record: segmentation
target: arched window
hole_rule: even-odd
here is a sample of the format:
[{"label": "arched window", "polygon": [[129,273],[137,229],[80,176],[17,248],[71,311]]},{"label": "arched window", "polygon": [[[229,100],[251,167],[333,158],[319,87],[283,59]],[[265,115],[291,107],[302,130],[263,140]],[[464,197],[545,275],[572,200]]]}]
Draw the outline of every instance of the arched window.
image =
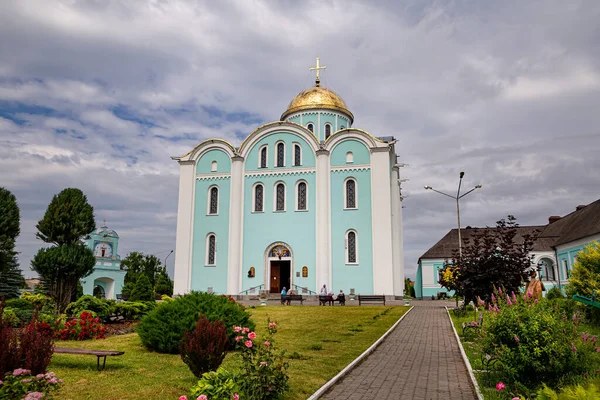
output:
[{"label": "arched window", "polygon": [[264,210],[264,186],[261,184],[257,184],[254,188],[254,204],[253,211],[256,212],[263,212]]},{"label": "arched window", "polygon": [[218,191],[218,187],[215,186],[210,188],[209,193],[209,210],[208,214],[212,214],[214,215],[218,214],[218,198],[219,196]]},{"label": "arched window", "polygon": [[349,230],[346,234],[346,264],[357,264],[357,235],[355,231]]},{"label": "arched window", "polygon": [[100,285],[96,285],[93,289],[93,296],[97,298],[102,299],[106,298],[105,289],[101,286]]},{"label": "arched window", "polygon": [[262,168],[267,168],[267,146],[263,146],[260,151],[260,162],[259,167]]},{"label": "arched window", "polygon": [[212,161],[211,166],[211,172],[216,172],[217,170],[217,161]]},{"label": "arched window", "polygon": [[325,139],[327,139],[331,134],[331,125],[329,124],[325,124]]},{"label": "arched window", "polygon": [[206,251],[206,265],[207,265],[211,266],[216,264],[216,237],[214,234],[210,234],[207,236]]},{"label": "arched window", "polygon": [[302,164],[302,153],[301,146],[298,144],[294,144],[294,166],[301,166]]},{"label": "arched window", "polygon": [[296,210],[300,211],[304,211],[307,210],[307,186],[306,182],[302,181],[301,181],[297,184],[296,189]]},{"label": "arched window", "polygon": [[353,209],[357,208],[356,181],[352,178],[345,180],[345,209]]},{"label": "arched window", "polygon": [[308,123],[310,124],[307,124],[307,129],[312,132],[314,133],[314,125],[312,123]]},{"label": "arched window", "polygon": [[275,202],[276,206],[275,211],[285,211],[285,186],[282,182],[276,185],[276,188],[275,192],[276,197]]},{"label": "arched window", "polygon": [[353,153],[351,152],[347,152],[346,157],[346,163],[353,163]]},{"label": "arched window", "polygon": [[277,151],[276,158],[277,161],[276,166],[279,167],[284,167],[285,163],[285,144],[281,142],[277,144],[276,151]]}]

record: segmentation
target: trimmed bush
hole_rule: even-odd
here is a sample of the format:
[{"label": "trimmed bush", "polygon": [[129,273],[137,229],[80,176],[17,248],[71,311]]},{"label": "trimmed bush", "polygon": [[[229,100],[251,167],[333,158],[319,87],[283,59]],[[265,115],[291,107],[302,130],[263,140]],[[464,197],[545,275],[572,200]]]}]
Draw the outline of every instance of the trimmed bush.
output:
[{"label": "trimmed bush", "polygon": [[156,308],[156,301],[148,302],[135,302],[127,301],[114,304],[111,308],[111,312],[118,318],[122,318],[125,320],[139,320],[149,312]]},{"label": "trimmed bush", "polygon": [[164,353],[178,354],[180,343],[183,339],[185,331],[192,331],[201,312],[210,321],[222,320],[225,325],[229,339],[230,348],[234,347],[236,334],[233,330],[233,326],[246,326],[254,329],[255,325],[250,319],[250,315],[245,311],[243,306],[237,303],[231,298],[200,292],[192,292],[171,302],[165,302],[160,304],[142,319],[137,331],[144,345],[150,349]]},{"label": "trimmed bush", "polygon": [[180,346],[180,354],[182,359],[196,377],[200,379],[204,373],[215,370],[220,366],[224,359],[227,352],[228,344],[228,338],[225,326],[221,321],[209,321],[204,315],[200,315],[194,330],[190,332],[185,332],[183,341]]},{"label": "trimmed bush", "polygon": [[111,314],[110,305],[108,301],[101,299],[99,299],[91,295],[84,295],[75,302],[68,305],[66,309],[67,314],[71,316],[78,316],[85,311],[91,311],[102,320],[106,320]]}]

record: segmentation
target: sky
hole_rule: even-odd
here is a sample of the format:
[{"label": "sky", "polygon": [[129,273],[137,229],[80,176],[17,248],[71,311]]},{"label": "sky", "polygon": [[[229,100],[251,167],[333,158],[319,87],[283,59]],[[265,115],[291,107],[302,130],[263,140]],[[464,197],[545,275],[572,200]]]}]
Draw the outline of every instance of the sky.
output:
[{"label": "sky", "polygon": [[[121,236],[119,252],[123,258],[132,250],[164,257],[175,247],[179,165],[169,157],[186,153],[205,138],[220,137],[237,145],[260,124],[277,120],[295,95],[314,84],[313,66],[317,55],[328,68],[321,72],[322,84],[340,94],[355,117],[354,126],[378,136],[395,136],[399,161],[409,165],[403,169],[404,240],[406,276],[414,278],[418,257],[457,225],[455,201],[424,189],[425,184],[450,193],[456,192],[460,170],[465,172],[462,188],[469,189],[480,183],[483,187],[460,200],[462,226],[489,226],[511,213],[523,225],[544,225],[550,215],[565,215],[600,196],[600,1],[513,1],[310,1],[54,0],[2,0],[0,10],[0,185],[15,194],[21,210],[21,234],[17,243],[22,270],[31,277],[30,260],[43,243],[35,237],[35,226],[54,195],[67,187],[81,188],[94,208],[98,227],[104,221]],[[166,261],[172,272],[174,255]]]}]

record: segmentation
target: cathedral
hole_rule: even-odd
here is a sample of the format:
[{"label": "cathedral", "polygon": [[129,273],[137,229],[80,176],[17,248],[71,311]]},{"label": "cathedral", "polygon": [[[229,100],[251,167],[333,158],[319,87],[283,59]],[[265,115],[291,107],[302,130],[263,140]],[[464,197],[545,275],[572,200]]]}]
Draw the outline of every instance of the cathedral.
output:
[{"label": "cathedral", "polygon": [[278,120],[262,125],[249,134],[238,147],[218,138],[204,140],[185,155],[173,158],[180,166],[174,281],[174,294],[183,294],[193,290],[223,294],[254,294],[264,290],[277,294],[285,287],[299,294],[316,294],[324,284],[332,293],[341,290],[348,294],[381,294],[389,296],[402,296],[404,281],[402,211],[399,168],[395,149],[396,141],[392,136],[377,137],[353,126],[354,116],[337,93],[320,85],[319,71],[324,68],[317,59],[315,85],[297,94]]}]

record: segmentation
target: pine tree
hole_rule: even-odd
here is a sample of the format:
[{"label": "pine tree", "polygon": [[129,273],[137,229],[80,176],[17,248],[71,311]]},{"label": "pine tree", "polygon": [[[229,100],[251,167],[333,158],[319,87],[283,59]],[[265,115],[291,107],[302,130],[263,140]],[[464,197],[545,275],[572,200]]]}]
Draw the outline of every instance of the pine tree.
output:
[{"label": "pine tree", "polygon": [[9,191],[0,187],[0,297],[12,298],[13,297],[18,297],[23,278],[19,267],[15,245],[16,239],[20,232],[20,217],[19,208],[14,195]]},{"label": "pine tree", "polygon": [[155,289],[155,293],[158,295],[162,295],[164,294],[169,296],[173,296],[173,282],[168,275],[165,268],[163,268],[157,273],[158,277]]},{"label": "pine tree", "polygon": [[155,295],[151,283],[146,274],[140,274],[131,292],[129,300],[132,301],[155,301]]},{"label": "pine tree", "polygon": [[53,247],[40,249],[31,262],[32,269],[38,273],[49,295],[55,301],[57,312],[62,313],[68,305],[80,279],[85,277],[92,273],[96,261],[92,251],[82,242],[95,228],[93,208],[87,201],[86,197],[80,189],[68,188],[54,196],[46,211],[44,218],[40,220],[36,226],[38,230],[37,237],[47,243],[55,244]]}]

